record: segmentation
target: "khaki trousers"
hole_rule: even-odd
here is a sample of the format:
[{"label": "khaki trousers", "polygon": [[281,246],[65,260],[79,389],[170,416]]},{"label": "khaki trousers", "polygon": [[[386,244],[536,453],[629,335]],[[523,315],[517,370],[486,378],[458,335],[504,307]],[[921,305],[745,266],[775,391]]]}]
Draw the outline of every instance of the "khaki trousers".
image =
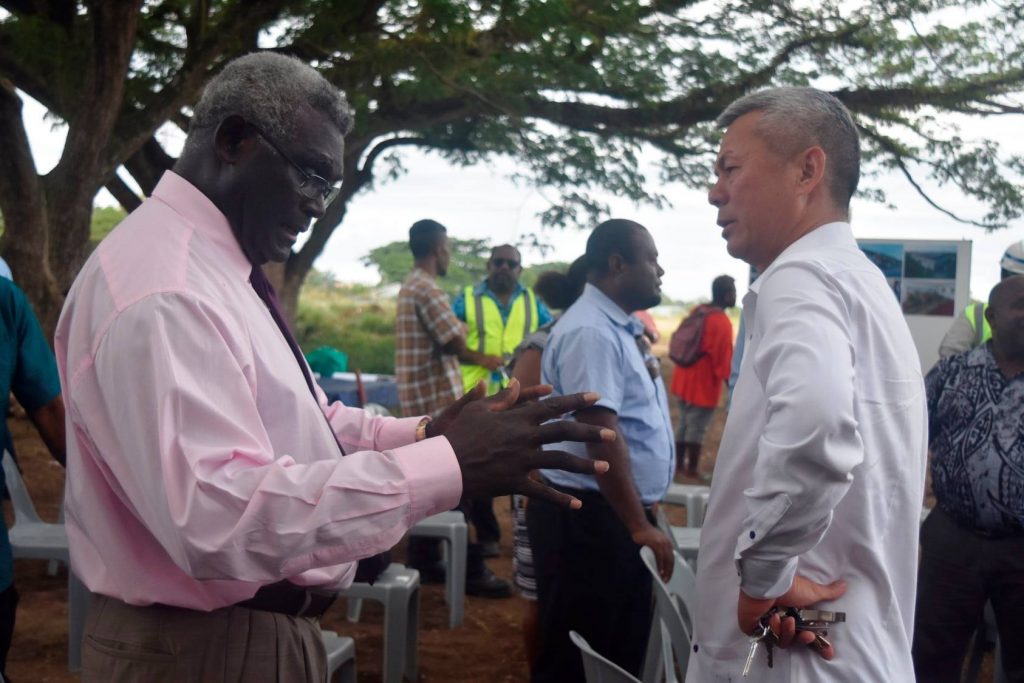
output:
[{"label": "khaki trousers", "polygon": [[94,594],[87,619],[83,644],[82,681],[100,683],[242,682],[251,683],[323,683],[326,679],[326,655],[321,638],[318,619],[296,617],[235,606],[204,612],[158,605],[138,607],[101,595]]}]

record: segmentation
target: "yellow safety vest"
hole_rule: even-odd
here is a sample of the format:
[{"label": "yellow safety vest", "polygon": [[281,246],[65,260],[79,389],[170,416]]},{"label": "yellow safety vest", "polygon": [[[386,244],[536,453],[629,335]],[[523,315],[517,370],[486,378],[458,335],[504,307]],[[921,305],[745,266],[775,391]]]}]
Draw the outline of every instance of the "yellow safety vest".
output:
[{"label": "yellow safety vest", "polygon": [[[513,302],[507,321],[503,323],[498,304],[488,295],[475,295],[473,286],[467,286],[464,291],[466,321],[468,330],[466,347],[487,355],[500,356],[508,360],[527,334],[537,331],[539,314],[536,296],[532,289],[526,288]],[[487,380],[487,395],[492,395],[508,385],[508,378],[502,370],[496,375],[483,366],[463,364],[461,370],[465,391],[469,391],[482,380]]]},{"label": "yellow safety vest", "polygon": [[[974,346],[987,342],[991,337],[991,329],[988,321],[984,314],[988,304],[983,302],[978,302],[968,308],[966,317],[973,330],[975,331]],[[981,327],[979,328],[979,322]]]}]

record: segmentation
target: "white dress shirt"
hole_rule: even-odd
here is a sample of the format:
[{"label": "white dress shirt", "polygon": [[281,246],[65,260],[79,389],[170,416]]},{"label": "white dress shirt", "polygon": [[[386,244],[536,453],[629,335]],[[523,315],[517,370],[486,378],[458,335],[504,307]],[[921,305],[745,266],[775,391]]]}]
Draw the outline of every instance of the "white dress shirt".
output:
[{"label": "white dress shirt", "polygon": [[805,646],[776,651],[772,670],[763,651],[757,653],[749,681],[914,681],[911,657],[919,526],[926,462],[926,401],[917,353],[899,306],[880,271],[859,250],[847,223],[831,223],[817,228],[787,248],[752,285],[743,303],[747,345],[716,465],[699,556],[694,651],[686,681],[738,681],[751,641],[737,628],[736,607],[739,588],[755,598],[776,597],[788,590],[796,573],[819,583],[846,580],[847,594],[819,607],[847,612],[847,622],[829,630],[836,656],[830,663]]}]

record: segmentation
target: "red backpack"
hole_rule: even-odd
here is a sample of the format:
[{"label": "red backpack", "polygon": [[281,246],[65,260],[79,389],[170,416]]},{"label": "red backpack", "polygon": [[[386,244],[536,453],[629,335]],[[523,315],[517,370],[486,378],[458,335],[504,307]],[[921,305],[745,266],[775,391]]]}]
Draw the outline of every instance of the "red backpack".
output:
[{"label": "red backpack", "polygon": [[679,325],[670,337],[668,355],[673,362],[682,367],[688,367],[696,363],[705,354],[700,350],[707,314],[722,310],[717,307],[708,305],[698,305],[693,310]]}]

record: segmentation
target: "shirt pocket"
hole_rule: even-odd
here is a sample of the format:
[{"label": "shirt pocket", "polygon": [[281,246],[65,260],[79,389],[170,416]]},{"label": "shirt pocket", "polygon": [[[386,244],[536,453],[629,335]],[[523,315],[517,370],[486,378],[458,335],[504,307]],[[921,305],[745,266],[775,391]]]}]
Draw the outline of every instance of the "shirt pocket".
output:
[{"label": "shirt pocket", "polygon": [[[864,450],[863,469],[873,467],[886,453],[881,451],[880,446],[901,451],[900,455],[909,455],[921,446],[914,441],[926,438],[924,385],[919,379],[894,379],[878,378],[871,382],[858,382],[856,388],[855,415]],[[917,420],[921,422],[919,430],[907,428]]]}]

